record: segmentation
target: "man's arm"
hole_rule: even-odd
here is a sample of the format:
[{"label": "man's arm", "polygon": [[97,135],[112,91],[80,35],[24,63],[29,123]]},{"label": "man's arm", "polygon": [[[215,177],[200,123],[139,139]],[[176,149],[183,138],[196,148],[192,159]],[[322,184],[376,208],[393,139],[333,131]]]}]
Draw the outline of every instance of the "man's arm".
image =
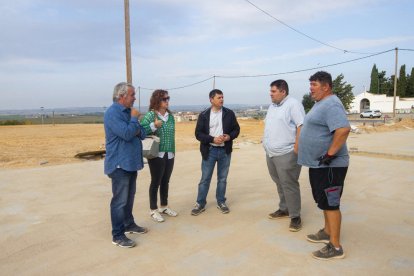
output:
[{"label": "man's arm", "polygon": [[298,145],[300,134],[301,128],[303,124],[305,115],[304,107],[301,103],[296,101],[296,105],[295,103],[290,110],[291,119],[296,126],[296,134],[294,148],[294,153],[298,155]]},{"label": "man's arm", "polygon": [[240,127],[238,123],[237,119],[233,111],[232,113],[232,129],[229,134],[230,138],[229,140],[233,140],[237,138],[239,135],[240,131]]},{"label": "man's arm", "polygon": [[347,139],[351,129],[350,127],[346,127],[342,128],[339,128],[335,130],[332,143],[327,152],[328,155],[333,156],[337,153],[346,142]]},{"label": "man's arm", "polygon": [[130,141],[138,135],[141,131],[138,121],[139,112],[136,110],[133,112],[131,112],[131,120],[129,121],[125,121],[121,118],[120,114],[114,113],[110,114],[107,119],[107,122],[108,126],[115,135],[126,141]]},{"label": "man's arm", "polygon": [[209,134],[204,132],[205,126],[205,119],[203,116],[199,116],[199,118],[197,121],[195,132],[195,136],[197,140],[204,144],[214,143],[214,137],[209,135]]},{"label": "man's arm", "polygon": [[298,154],[298,144],[300,133],[300,132],[302,125],[298,126],[296,130],[296,134],[294,148],[294,153],[297,154]]},{"label": "man's arm", "polygon": [[349,134],[350,130],[349,126],[344,128],[339,128],[334,131],[334,135],[332,143],[325,155],[320,156],[317,160],[319,161],[319,162],[318,166],[325,165],[329,166],[333,159],[337,158],[336,157],[335,155],[345,143]]}]

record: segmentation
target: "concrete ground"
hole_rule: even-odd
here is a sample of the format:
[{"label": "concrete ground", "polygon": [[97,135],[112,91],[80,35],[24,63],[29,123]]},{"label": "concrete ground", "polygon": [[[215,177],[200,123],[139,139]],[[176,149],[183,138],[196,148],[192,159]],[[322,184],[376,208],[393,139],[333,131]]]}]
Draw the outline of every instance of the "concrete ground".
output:
[{"label": "concrete ground", "polygon": [[[414,275],[414,161],[352,155],[342,202],[343,223],[342,230],[342,242],[346,255],[344,260],[322,261],[313,259],[310,254],[323,245],[306,242],[305,235],[321,229],[323,222],[322,215],[313,202],[308,181],[307,169],[303,168],[300,178],[302,197],[302,215],[304,226],[300,232],[294,233],[288,231],[289,219],[269,220],[267,214],[277,209],[278,198],[276,189],[268,174],[261,145],[242,144],[233,153],[227,192],[228,204],[231,209],[229,214],[221,214],[215,207],[215,180],[210,190],[206,212],[197,217],[190,216],[190,211],[195,201],[200,172],[200,155],[198,151],[178,152],[170,187],[170,206],[181,214],[175,218],[166,218],[165,223],[154,223],[149,216],[148,188],[150,179],[148,167],[139,173],[138,184],[134,213],[137,223],[149,228],[149,233],[142,235],[128,235],[138,243],[137,247],[130,249],[119,248],[111,244],[109,205],[111,197],[111,187],[109,179],[103,175],[103,161],[94,161],[41,168],[0,170],[0,275],[9,275],[227,275],[231,274],[246,275]],[[352,135],[349,139],[349,146],[368,151],[401,152],[414,155],[414,130],[385,133]]]}]

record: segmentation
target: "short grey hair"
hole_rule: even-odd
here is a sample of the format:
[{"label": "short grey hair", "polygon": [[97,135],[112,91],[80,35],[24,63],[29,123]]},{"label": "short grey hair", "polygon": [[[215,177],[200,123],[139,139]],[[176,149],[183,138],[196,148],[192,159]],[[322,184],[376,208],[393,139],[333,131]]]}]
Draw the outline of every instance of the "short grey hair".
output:
[{"label": "short grey hair", "polygon": [[118,83],[114,88],[113,95],[113,102],[117,102],[120,98],[126,96],[128,92],[128,88],[133,88],[135,91],[135,87],[132,84],[124,82],[120,82],[122,83]]}]

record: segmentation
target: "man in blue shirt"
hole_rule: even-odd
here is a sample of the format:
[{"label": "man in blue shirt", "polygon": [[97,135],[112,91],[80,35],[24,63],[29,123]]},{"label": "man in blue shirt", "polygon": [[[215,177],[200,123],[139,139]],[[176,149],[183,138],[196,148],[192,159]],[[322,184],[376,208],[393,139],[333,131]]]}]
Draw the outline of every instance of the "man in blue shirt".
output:
[{"label": "man in blue shirt", "polygon": [[135,222],[132,213],[136,188],[137,171],[143,169],[142,144],[142,140],[146,138],[145,131],[138,121],[139,112],[133,106],[135,99],[135,88],[130,84],[122,82],[116,85],[113,94],[113,103],[104,114],[104,124],[106,140],[106,154],[104,168],[104,172],[112,179],[112,191],[113,195],[110,206],[111,211],[112,233],[113,238],[112,243],[121,247],[134,247],[137,243],[126,237],[125,233],[137,233],[142,234],[147,232],[146,228],[138,226]]},{"label": "man in blue shirt", "polygon": [[316,243],[326,243],[327,245],[320,250],[313,252],[313,257],[323,260],[337,258],[344,258],[345,254],[340,243],[340,233],[341,223],[340,200],[344,185],[345,178],[349,164],[349,157],[346,145],[346,141],[350,131],[350,127],[344,107],[338,97],[332,93],[332,78],[330,74],[321,70],[310,77],[310,85],[311,97],[316,103],[305,117],[303,125],[300,133],[298,151],[298,164],[309,167],[309,178],[314,199],[320,209],[323,210],[325,222],[324,228],[315,234],[311,234],[307,236],[307,240]]}]

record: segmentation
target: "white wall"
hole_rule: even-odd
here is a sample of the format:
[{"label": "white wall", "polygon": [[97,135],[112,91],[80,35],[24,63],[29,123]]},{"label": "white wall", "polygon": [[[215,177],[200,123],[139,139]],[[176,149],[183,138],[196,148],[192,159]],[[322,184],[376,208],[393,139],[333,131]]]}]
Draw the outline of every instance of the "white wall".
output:
[{"label": "white wall", "polygon": [[[378,94],[372,94],[367,92],[363,92],[355,96],[355,97],[352,103],[349,111],[352,113],[361,113],[360,106],[362,99],[368,99],[370,103],[370,110],[379,110],[384,113],[393,113],[393,97],[388,97],[384,94],[376,95]],[[396,98],[396,109],[408,110],[414,106],[414,98],[406,98],[400,99],[398,95]]]}]

